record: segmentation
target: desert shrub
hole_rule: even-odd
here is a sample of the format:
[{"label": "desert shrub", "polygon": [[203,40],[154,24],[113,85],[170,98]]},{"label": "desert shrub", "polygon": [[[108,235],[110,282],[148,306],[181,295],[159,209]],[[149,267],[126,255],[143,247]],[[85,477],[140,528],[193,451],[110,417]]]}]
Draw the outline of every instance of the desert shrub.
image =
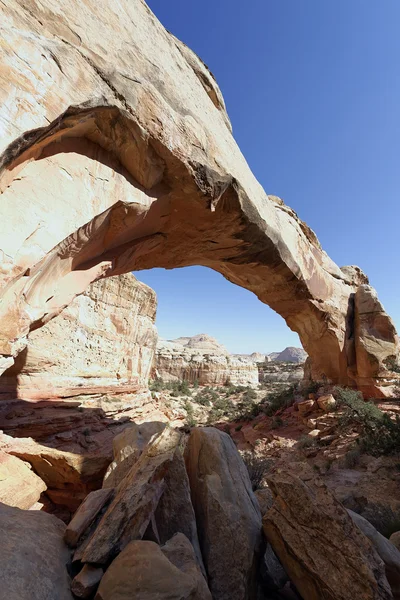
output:
[{"label": "desert shrub", "polygon": [[249,401],[257,399],[257,394],[254,389],[250,388],[252,387],[247,387],[246,391],[243,394],[242,399],[246,401],[248,400]]},{"label": "desert shrub", "polygon": [[170,391],[173,397],[177,397],[181,395],[190,395],[191,392],[188,381],[185,380],[179,381],[164,382],[161,378],[157,378],[149,383],[149,387],[150,391],[159,392],[159,391],[168,390]]},{"label": "desert shrub", "polygon": [[187,427],[192,427],[196,426],[197,422],[194,415],[194,409],[191,403],[187,400],[186,400],[183,406],[187,414],[186,417],[186,423]]},{"label": "desert shrub", "polygon": [[284,423],[282,419],[278,416],[279,417],[274,417],[272,421],[271,426],[272,429],[276,429],[283,426]]},{"label": "desert shrub", "polygon": [[365,424],[375,425],[382,418],[383,414],[373,402],[368,401],[364,401],[361,393],[355,390],[348,388],[342,388],[338,387],[333,391],[339,407],[345,409],[341,417],[341,424],[353,423],[357,422],[364,425]]},{"label": "desert shrub", "polygon": [[308,435],[305,435],[301,436],[298,442],[298,446],[305,449],[315,447],[317,444],[316,439],[311,437]]},{"label": "desert shrub", "polygon": [[209,414],[209,423],[215,422],[223,417],[233,418],[232,414],[233,408],[232,402],[228,398],[221,396],[213,400],[213,405],[211,410]]},{"label": "desert shrub", "polygon": [[387,414],[382,412],[373,402],[368,401],[364,401],[361,394],[354,390],[346,388],[336,388],[335,393],[339,406],[344,409],[340,422],[341,426],[356,425],[361,428],[361,433],[359,441],[360,450],[364,451],[372,455],[377,456],[398,453],[400,448],[400,416],[397,414],[394,420]]},{"label": "desert shrub", "polygon": [[225,395],[227,397],[228,397],[232,396],[235,392],[235,387],[231,385],[227,387],[226,386]]},{"label": "desert shrub", "polygon": [[312,381],[308,383],[303,387],[302,386],[302,391],[304,395],[308,396],[308,394],[315,393],[317,392],[320,386],[321,385],[317,382],[314,382]]},{"label": "desert shrub", "polygon": [[395,373],[399,373],[400,375],[400,365],[398,361],[395,357],[389,357],[385,362],[385,366],[391,371]]},{"label": "desert shrub", "polygon": [[203,406],[210,406],[214,402],[218,400],[219,396],[215,390],[210,387],[205,387],[198,392],[194,398],[195,402]]},{"label": "desert shrub", "polygon": [[220,411],[224,414],[228,413],[232,407],[232,404],[230,400],[225,397],[217,397],[213,402],[213,408]]},{"label": "desert shrub", "polygon": [[264,399],[262,403],[264,407],[264,411],[267,416],[273,416],[277,411],[281,409],[286,408],[292,405],[294,401],[294,394],[296,387],[294,384],[285,388],[285,389],[270,393]]},{"label": "desert shrub", "polygon": [[252,400],[241,400],[236,406],[234,417],[235,421],[248,420],[252,419],[258,416],[263,410],[263,408],[260,403],[257,403]]},{"label": "desert shrub", "polygon": [[242,385],[236,385],[230,384],[227,388],[225,394],[226,396],[238,394],[246,391],[250,388]]},{"label": "desert shrub", "polygon": [[206,395],[203,391],[199,391],[193,398],[194,402],[203,406],[210,406],[211,403],[209,398],[207,393]]},{"label": "desert shrub", "polygon": [[242,453],[242,457],[248,471],[253,491],[261,488],[265,477],[271,469],[273,465],[273,461],[271,459],[265,458],[258,456],[253,452],[248,451]]},{"label": "desert shrub", "polygon": [[199,380],[197,379],[195,379],[193,383],[193,387],[194,389],[198,389],[199,385]]},{"label": "desert shrub", "polygon": [[154,380],[150,381],[149,386],[150,391],[158,392],[163,390],[164,389],[166,384],[164,382],[161,378],[157,378]]}]

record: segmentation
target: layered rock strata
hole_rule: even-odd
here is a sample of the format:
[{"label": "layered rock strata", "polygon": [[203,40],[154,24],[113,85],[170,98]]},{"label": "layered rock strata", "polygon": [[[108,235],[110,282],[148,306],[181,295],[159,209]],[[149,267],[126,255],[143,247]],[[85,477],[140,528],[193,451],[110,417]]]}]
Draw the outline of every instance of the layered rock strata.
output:
[{"label": "layered rock strata", "polygon": [[[224,347],[208,336],[203,334],[192,338],[181,338],[171,341],[160,340],[157,345],[154,375],[159,377],[165,381],[184,380],[192,383],[196,381],[201,385],[224,385],[230,383],[234,385],[244,385],[257,386],[259,381],[258,368],[256,363],[246,358],[230,355]],[[208,338],[202,340],[197,338]],[[214,343],[209,343],[211,339]]]},{"label": "layered rock strata", "polygon": [[104,279],[94,283],[55,318],[42,327],[31,332],[28,345],[17,358],[14,365],[0,377],[0,398],[55,398],[82,394],[134,392],[147,383],[154,356],[157,339],[157,332],[154,324],[157,304],[155,292],[131,274]]},{"label": "layered rock strata", "polygon": [[[117,9],[109,1],[80,3],[49,0],[38,3],[13,0],[0,6],[2,34],[0,84],[1,141],[0,145],[1,247],[0,364],[4,371],[25,347],[30,333],[50,320],[100,277],[155,267],[169,268],[200,264],[215,269],[232,282],[248,289],[284,317],[289,327],[298,333],[311,362],[310,378],[363,387],[369,395],[384,394],[393,376],[384,364],[398,355],[398,340],[391,320],[381,312],[379,328],[356,326],[358,305],[353,300],[360,286],[369,284],[365,275],[356,267],[339,268],[323,251],[313,231],[279,198],[267,195],[255,179],[234,140],[220,90],[208,69],[190,50],[164,29],[142,0],[122,0]],[[368,363],[363,359],[368,337]]]}]

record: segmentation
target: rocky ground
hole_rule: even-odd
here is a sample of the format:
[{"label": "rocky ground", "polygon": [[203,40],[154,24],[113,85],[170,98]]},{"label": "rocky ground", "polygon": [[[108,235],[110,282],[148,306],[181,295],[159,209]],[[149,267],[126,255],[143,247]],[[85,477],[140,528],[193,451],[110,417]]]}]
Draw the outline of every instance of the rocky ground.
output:
[{"label": "rocky ground", "polygon": [[[400,553],[397,549],[400,526],[400,422],[400,398],[376,404],[362,400],[354,391],[329,387],[313,388],[287,381],[299,368],[282,364],[273,381],[263,381],[256,390],[249,386],[201,386],[196,383],[151,381],[150,392],[144,387],[131,394],[76,396],[68,402],[55,401],[2,403],[0,446],[0,524],[9,531],[28,531],[24,556],[41,573],[33,552],[43,555],[51,543],[54,558],[48,575],[52,598],[87,598],[99,600],[167,598],[232,600],[257,599],[349,600],[349,593],[362,599],[400,598]],[[4,587],[9,597],[22,600],[25,593],[9,594],[16,582],[9,570],[10,556],[22,553],[20,534],[3,540],[5,550],[0,567],[6,574]],[[25,586],[33,567],[20,567],[19,578]],[[43,598],[43,588],[35,581],[33,600]],[[341,557],[331,549],[341,547]]]}]

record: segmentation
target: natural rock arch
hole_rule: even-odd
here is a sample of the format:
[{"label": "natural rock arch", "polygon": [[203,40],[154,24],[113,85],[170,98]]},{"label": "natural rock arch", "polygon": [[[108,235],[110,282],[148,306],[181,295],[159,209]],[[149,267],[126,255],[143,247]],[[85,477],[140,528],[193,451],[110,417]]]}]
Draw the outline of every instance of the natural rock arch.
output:
[{"label": "natural rock arch", "polygon": [[[381,384],[389,383],[385,361],[398,353],[396,331],[358,267],[338,268],[323,251],[314,233],[278,198],[266,195],[249,169],[232,136],[221,93],[210,72],[192,52],[163,28],[142,0],[124,2],[125,17],[103,2],[101,20],[96,2],[67,6],[56,1],[30,12],[16,1],[0,8],[3,22],[13,25],[5,30],[1,61],[5,84],[0,96],[0,113],[3,125],[0,184],[2,218],[0,232],[3,261],[0,276],[0,350],[4,370],[25,345],[29,332],[59,313],[96,278],[156,267],[172,268],[199,264],[215,269],[232,282],[250,290],[283,317],[291,329],[297,332],[311,359],[310,375],[313,379],[360,386],[368,395],[381,393]],[[29,56],[29,70],[23,57]]]}]

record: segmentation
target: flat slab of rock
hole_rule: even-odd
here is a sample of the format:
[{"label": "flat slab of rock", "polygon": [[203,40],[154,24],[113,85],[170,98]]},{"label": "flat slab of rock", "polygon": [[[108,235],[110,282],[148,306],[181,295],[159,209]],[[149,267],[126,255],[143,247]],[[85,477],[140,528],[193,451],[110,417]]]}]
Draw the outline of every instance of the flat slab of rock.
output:
[{"label": "flat slab of rock", "polygon": [[40,511],[26,511],[0,504],[0,571],[1,575],[0,594],[1,600],[74,600],[70,591],[70,584],[67,567],[70,558],[70,554],[63,540],[65,525],[56,517]]},{"label": "flat slab of rock", "polygon": [[76,546],[81,536],[88,528],[104,505],[109,501],[114,491],[112,487],[106,489],[102,489],[91,492],[80,506],[71,521],[68,525],[65,534],[65,542],[72,548]]},{"label": "flat slab of rock", "polygon": [[175,536],[172,541],[161,549],[155,542],[138,540],[132,542],[120,553],[107,570],[101,582],[95,600],[131,600],[135,598],[142,600],[213,600],[197,564],[193,549],[185,536]]},{"label": "flat slab of rock", "polygon": [[163,491],[165,487],[164,479],[169,465],[173,458],[181,437],[179,433],[167,427],[159,436],[154,439],[117,488],[115,497],[100,521],[94,533],[83,552],[82,562],[97,564],[101,565],[106,563],[117,555],[130,541],[141,538],[145,532]]},{"label": "flat slab of rock", "polygon": [[246,600],[256,597],[256,573],[262,541],[261,530],[261,515],[258,504],[253,492],[247,469],[231,438],[225,433],[213,428],[192,429],[186,449],[185,457],[192,495],[192,499],[196,515],[201,549],[209,580],[209,586],[214,600]]},{"label": "flat slab of rock", "polygon": [[277,472],[266,479],[274,495],[275,503],[263,518],[264,532],[285,570],[303,598],[310,600],[348,600],[352,598],[367,600],[388,600],[393,598],[385,573],[385,567],[380,557],[369,541],[355,525],[343,507],[334,497],[320,480],[313,480],[312,474],[305,474],[302,478],[290,472]]},{"label": "flat slab of rock", "polygon": [[0,502],[5,504],[23,509],[27,509],[34,505],[38,500],[42,492],[46,490],[46,485],[42,479],[36,475],[27,463],[14,456],[8,454],[0,450]]},{"label": "flat slab of rock", "polygon": [[137,461],[151,439],[154,435],[159,434],[167,424],[157,421],[140,424],[132,424],[114,438],[113,443],[113,453],[114,459],[107,469],[103,482],[103,487],[116,487],[123,479],[133,465]]}]

